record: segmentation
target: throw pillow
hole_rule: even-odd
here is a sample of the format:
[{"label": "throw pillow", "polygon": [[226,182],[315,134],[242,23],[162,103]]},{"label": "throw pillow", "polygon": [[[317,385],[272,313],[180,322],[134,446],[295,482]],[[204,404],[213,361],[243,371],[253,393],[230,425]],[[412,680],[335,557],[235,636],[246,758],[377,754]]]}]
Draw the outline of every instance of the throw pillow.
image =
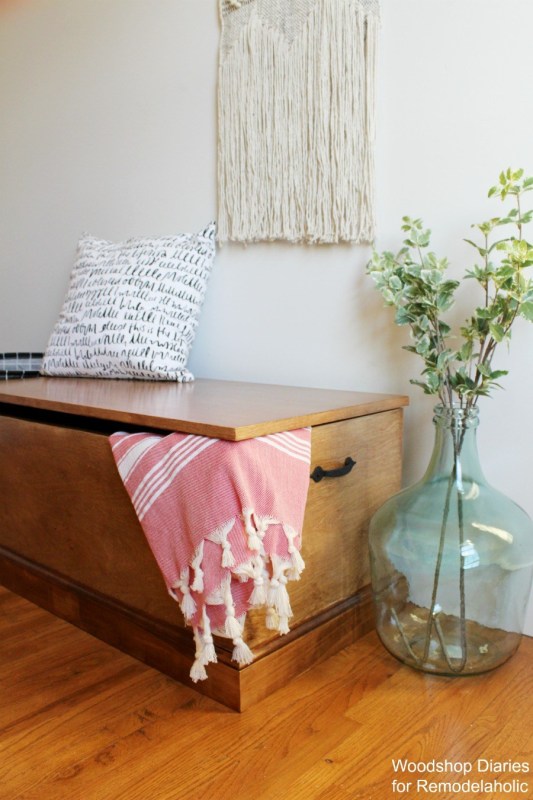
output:
[{"label": "throw pillow", "polygon": [[182,234],[152,238],[137,238],[114,244],[85,234],[79,242],[77,257],[62,310],[49,340],[41,371],[43,375],[118,378],[156,379],[179,381],[189,381],[194,379],[187,367],[188,355],[193,342],[215,253],[215,223],[198,234]]}]

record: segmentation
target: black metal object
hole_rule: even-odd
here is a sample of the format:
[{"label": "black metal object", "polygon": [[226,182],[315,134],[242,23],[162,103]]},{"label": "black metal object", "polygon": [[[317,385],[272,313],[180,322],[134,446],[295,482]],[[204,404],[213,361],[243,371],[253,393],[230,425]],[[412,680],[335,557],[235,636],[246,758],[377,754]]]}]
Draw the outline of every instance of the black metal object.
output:
[{"label": "black metal object", "polygon": [[326,470],[319,466],[316,467],[310,476],[313,481],[318,482],[325,478],[335,478],[344,476],[350,473],[356,463],[351,457],[347,457],[343,466],[336,469]]}]

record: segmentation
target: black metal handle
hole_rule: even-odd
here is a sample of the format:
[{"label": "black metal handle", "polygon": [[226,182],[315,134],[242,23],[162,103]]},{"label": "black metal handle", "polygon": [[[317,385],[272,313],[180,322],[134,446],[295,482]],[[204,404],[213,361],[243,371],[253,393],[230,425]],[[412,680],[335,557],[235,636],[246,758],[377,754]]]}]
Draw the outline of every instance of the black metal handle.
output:
[{"label": "black metal handle", "polygon": [[341,477],[350,473],[356,463],[351,457],[347,457],[343,466],[336,469],[326,470],[319,466],[315,468],[310,477],[313,481],[318,482],[325,478],[332,478]]}]

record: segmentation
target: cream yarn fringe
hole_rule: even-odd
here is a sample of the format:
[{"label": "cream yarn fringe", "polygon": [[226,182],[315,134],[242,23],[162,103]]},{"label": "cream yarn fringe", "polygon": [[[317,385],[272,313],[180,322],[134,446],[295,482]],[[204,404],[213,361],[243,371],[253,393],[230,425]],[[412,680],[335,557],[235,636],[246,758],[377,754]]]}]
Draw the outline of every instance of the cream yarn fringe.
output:
[{"label": "cream yarn fringe", "polygon": [[[218,662],[212,634],[232,639],[233,644],[232,659],[242,666],[252,663],[254,656],[243,637],[246,614],[237,619],[232,590],[232,577],[241,582],[253,581],[248,603],[250,607],[264,607],[266,611],[265,623],[268,630],[276,630],[282,635],[289,633],[289,620],[293,616],[287,586],[287,581],[300,579],[305,563],[295,543],[299,533],[289,525],[269,516],[260,516],[251,508],[243,508],[241,518],[244,523],[250,557],[247,562],[236,564],[228,537],[237,522],[237,518],[230,519],[206,537],[209,541],[219,546],[221,566],[227,570],[223,582],[208,596],[202,596],[204,591],[204,539],[200,543],[189,565],[182,572],[179,579],[169,590],[171,596],[179,602],[186,623],[190,625],[192,618],[199,617],[192,626],[195,640],[195,658],[190,671],[191,680],[195,683],[208,677],[206,668],[208,664]],[[287,541],[287,556],[282,558],[273,549],[266,553],[263,543],[264,538],[270,525],[281,525]],[[222,628],[212,629],[209,611],[212,606],[224,606],[224,624]],[[201,614],[198,608],[197,600],[202,603]]]},{"label": "cream yarn fringe", "polygon": [[219,120],[218,165],[219,208],[218,213],[218,240],[246,242],[281,239],[293,242],[325,243],[336,242],[370,242],[374,236],[373,160],[376,46],[379,24],[379,0],[221,0],[222,31],[219,70],[218,110]]}]

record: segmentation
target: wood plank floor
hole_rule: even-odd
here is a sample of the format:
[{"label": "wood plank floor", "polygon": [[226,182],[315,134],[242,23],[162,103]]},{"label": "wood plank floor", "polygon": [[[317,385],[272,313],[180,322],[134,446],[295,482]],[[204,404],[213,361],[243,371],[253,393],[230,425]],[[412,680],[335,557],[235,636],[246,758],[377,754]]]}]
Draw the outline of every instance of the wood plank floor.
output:
[{"label": "wood plank floor", "polygon": [[[388,798],[533,798],[533,639],[524,639],[518,654],[504,667],[483,677],[459,679],[430,677],[410,670],[389,657],[372,633],[302,676],[242,715],[232,712],[104,644],[0,587],[0,796],[2,800],[256,800],[381,800]],[[453,773],[449,763],[444,773],[394,771],[394,760],[406,759],[418,769],[433,759],[473,768],[471,774]],[[490,784],[484,793],[450,787],[432,791],[430,782],[474,781],[481,778]],[[507,765],[499,772],[495,761],[525,765],[516,773]],[[500,791],[495,782],[514,781],[513,792]],[[411,784],[408,790],[393,787],[393,780]]]}]

